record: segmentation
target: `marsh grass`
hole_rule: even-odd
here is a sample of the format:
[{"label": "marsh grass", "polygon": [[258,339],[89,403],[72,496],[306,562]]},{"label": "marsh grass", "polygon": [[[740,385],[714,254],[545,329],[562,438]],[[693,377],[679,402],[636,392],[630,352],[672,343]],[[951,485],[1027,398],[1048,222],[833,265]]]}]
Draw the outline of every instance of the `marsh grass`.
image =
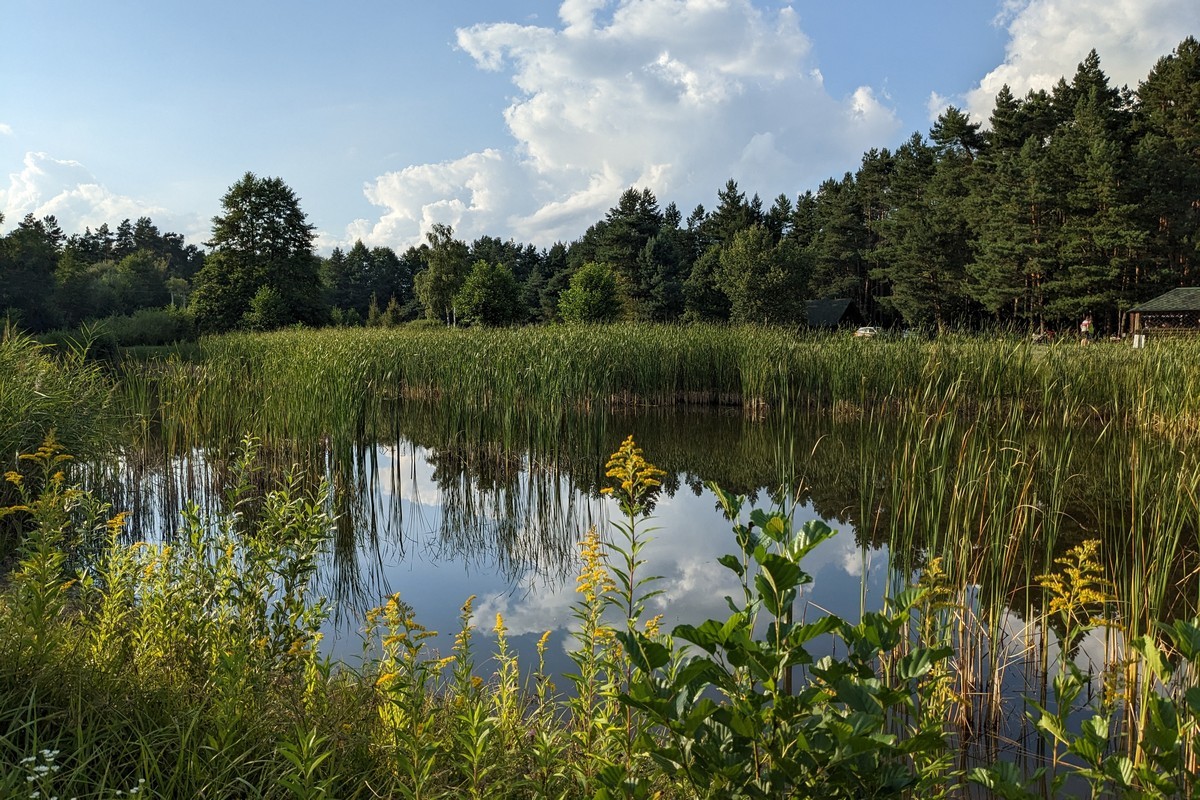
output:
[{"label": "marsh grass", "polygon": [[[827,460],[857,485],[858,500],[833,514],[854,520],[864,541],[887,543],[899,569],[914,575],[930,558],[941,557],[948,576],[962,588],[974,642],[963,648],[962,696],[973,698],[972,728],[996,728],[1005,665],[1049,658],[1045,646],[1032,655],[1011,632],[1013,613],[1038,635],[1035,581],[1069,545],[1085,537],[1103,538],[1128,639],[1148,632],[1153,622],[1195,610],[1197,443],[1200,432],[1200,342],[1171,341],[1137,351],[1121,343],[1043,345],[1014,335],[946,335],[933,340],[870,340],[759,327],[617,325],[490,330],[347,329],[235,335],[202,340],[200,360],[132,365],[121,384],[140,434],[136,452],[186,458],[200,448],[218,463],[250,431],[276,463],[313,462],[318,451],[343,464],[361,443],[396,439],[399,418],[423,429],[451,474],[501,486],[532,464],[577,471],[579,486],[597,485],[593,465],[604,459],[606,409],[732,404],[765,430],[759,456],[746,449],[743,463],[773,461],[752,471],[814,486],[821,479],[801,474],[815,450],[796,446],[794,432],[814,416],[853,430],[858,452]],[[466,483],[443,485],[464,540],[476,538],[470,520],[488,517]],[[499,506],[495,518],[520,519],[515,507]]]},{"label": "marsh grass", "polygon": [[[1055,573],[1057,559],[1084,540],[1099,540],[1097,562],[1112,591],[1102,625],[1105,688],[1112,714],[1105,740],[1136,769],[1152,765],[1161,696],[1182,700],[1195,679],[1194,665],[1166,671],[1146,653],[1183,653],[1175,623],[1196,614],[1200,478],[1200,345],[1176,341],[1138,352],[1121,345],[1034,345],[1016,338],[943,337],[932,342],[865,341],[756,328],[614,326],[496,331],[349,330],[242,335],[202,341],[200,359],[126,363],[113,407],[103,372],[9,334],[0,345],[6,377],[0,395],[21,425],[18,446],[29,452],[54,422],[90,457],[100,453],[114,406],[132,438],[120,470],[169,477],[178,504],[198,493],[224,498],[207,522],[196,508],[170,545],[132,550],[82,494],[72,496],[70,522],[30,526],[32,494],[13,504],[20,487],[8,482],[9,524],[58,534],[26,538],[7,593],[2,663],[21,690],[4,698],[10,776],[65,776],[50,788],[101,786],[96,797],[155,783],[159,796],[210,793],[349,796],[345,775],[379,792],[477,793],[515,780],[534,797],[593,791],[616,764],[633,781],[630,720],[615,698],[631,674],[600,617],[577,651],[595,656],[579,667],[575,706],[559,706],[544,675],[531,694],[513,692],[510,655],[500,653],[494,683],[478,688],[444,676],[467,668],[467,653],[450,662],[424,649],[374,653],[359,670],[332,669],[306,637],[320,611],[280,589],[296,559],[247,532],[329,529],[331,511],[348,509],[320,489],[328,477],[340,496],[370,470],[362,443],[396,439],[399,414],[420,420],[445,464],[443,489],[456,504],[459,545],[476,538],[471,519],[520,517],[519,489],[484,514],[474,484],[520,487],[515,476],[542,464],[549,495],[561,469],[579,470],[578,485],[595,487],[608,435],[602,409],[736,406],[759,432],[717,467],[753,489],[766,470],[819,491],[822,470],[853,489],[834,515],[853,520],[864,543],[887,542],[896,597],[937,564],[938,603],[921,612],[921,637],[929,646],[953,648],[936,693],[955,740],[976,762],[1019,761],[1033,775],[1050,749],[1037,714],[1026,719],[1026,697],[1052,715],[1074,702],[1064,677],[1077,638],[1054,616],[1041,576]],[[810,441],[796,434],[812,414],[856,435]],[[112,554],[87,581],[54,578],[100,550]],[[396,607],[385,635],[419,643],[421,630]],[[513,528],[498,548],[516,561],[542,544],[522,541]],[[382,691],[387,663],[408,670],[399,696]],[[88,639],[46,622],[57,616],[96,626]],[[346,550],[365,532],[344,522],[332,541]],[[1195,763],[1194,729],[1178,740],[1182,763]],[[27,478],[25,490],[56,489],[52,472]],[[1013,749],[1013,720],[1041,751]],[[242,458],[247,431],[260,443],[252,463]],[[259,620],[248,644],[233,619]],[[296,461],[306,467],[272,494]],[[187,618],[168,615],[168,594]],[[511,720],[541,719],[533,731]]]}]

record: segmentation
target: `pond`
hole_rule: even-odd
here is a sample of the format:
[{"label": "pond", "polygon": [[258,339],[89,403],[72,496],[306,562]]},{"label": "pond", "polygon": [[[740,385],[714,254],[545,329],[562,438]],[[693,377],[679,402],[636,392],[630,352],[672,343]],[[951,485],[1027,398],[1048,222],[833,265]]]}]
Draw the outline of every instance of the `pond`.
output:
[{"label": "pond", "polygon": [[[588,431],[575,430],[557,451],[509,447],[493,441],[440,441],[424,424],[440,415],[436,405],[408,403],[394,405],[392,440],[361,443],[340,454],[322,446],[305,449],[304,459],[310,481],[327,480],[333,487],[337,532],[322,565],[317,591],[334,601],[326,639],[330,654],[351,661],[360,650],[364,613],[394,592],[415,609],[418,621],[441,634],[432,644],[447,653],[457,628],[460,605],[474,595],[475,623],[485,637],[500,613],[517,648],[528,656],[543,633],[551,630],[550,667],[565,669],[581,537],[593,525],[609,536],[617,502],[602,493],[604,462],[626,435],[633,435],[650,460],[669,472],[650,516],[638,523],[651,540],[645,552],[648,572],[661,576],[648,612],[663,615],[666,628],[728,614],[724,597],[737,589],[736,578],[716,560],[735,548],[731,525],[719,511],[709,480],[751,499],[750,507],[776,508],[795,468],[771,441],[782,434],[775,424],[721,411],[602,414],[575,421]],[[856,502],[853,491],[838,495],[825,485],[820,492],[790,490],[786,500],[797,526],[810,519],[826,520],[838,533],[811,556],[805,567],[815,578],[803,596],[814,612],[856,617],[862,607],[879,607],[890,569],[886,545],[861,540],[853,523]],[[184,500],[196,500],[211,513],[221,510],[227,462],[198,449],[156,465],[133,457],[108,489],[131,514],[131,536],[153,539],[170,530]],[[263,453],[269,473],[299,454]],[[810,430],[806,447],[829,432]]]},{"label": "pond", "polygon": [[[736,579],[717,559],[735,549],[730,523],[720,513],[708,482],[751,498],[747,508],[785,505],[797,526],[810,519],[822,519],[838,532],[803,564],[813,578],[795,612],[803,620],[831,613],[852,621],[913,581],[935,556],[961,581],[970,633],[958,645],[971,688],[970,715],[1008,738],[1020,738],[1025,722],[1020,694],[1040,696],[1059,656],[1060,631],[1044,623],[1039,576],[1056,570],[1055,559],[1082,540],[1099,537],[1113,550],[1129,543],[1127,499],[1115,490],[1129,475],[1113,468],[1114,455],[1134,441],[1083,428],[1068,430],[946,417],[850,413],[754,416],[727,410],[600,411],[570,415],[553,438],[533,434],[482,413],[468,416],[437,402],[397,401],[387,404],[372,440],[335,444],[331,440],[278,442],[261,450],[263,488],[293,463],[302,465],[310,486],[325,480],[333,487],[337,529],[322,566],[317,590],[334,601],[325,641],[326,652],[353,665],[362,648],[363,615],[394,592],[414,608],[417,621],[440,634],[429,643],[445,655],[451,648],[462,603],[473,595],[483,673],[496,614],[501,615],[524,666],[536,663],[535,644],[548,630],[547,667],[553,674],[567,672],[580,539],[591,525],[610,536],[617,503],[601,493],[606,458],[628,434],[667,475],[649,520],[646,573],[661,576],[646,612],[663,615],[664,629],[728,616],[725,596],[736,593]],[[230,461],[219,447],[197,448],[162,461],[131,457],[112,492],[134,511],[134,536],[156,536],[186,498],[220,511]],[[1173,617],[1193,610],[1194,579],[1185,572],[1195,555],[1185,522],[1164,590],[1152,612]],[[1070,646],[1097,691],[1122,645],[1109,631],[1093,631]],[[1109,560],[1114,570],[1139,563],[1122,554]],[[832,642],[817,642],[813,655],[828,653]],[[1146,459],[1177,457],[1147,448]]]}]

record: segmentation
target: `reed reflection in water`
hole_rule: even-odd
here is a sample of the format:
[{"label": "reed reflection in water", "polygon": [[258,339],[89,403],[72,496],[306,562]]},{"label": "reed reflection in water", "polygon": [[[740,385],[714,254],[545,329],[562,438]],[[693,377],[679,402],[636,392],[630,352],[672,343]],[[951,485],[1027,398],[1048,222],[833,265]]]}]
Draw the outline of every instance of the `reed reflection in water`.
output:
[{"label": "reed reflection in water", "polygon": [[[482,637],[488,636],[497,612],[504,617],[511,641],[532,664],[535,643],[545,631],[552,631],[547,667],[560,673],[571,666],[565,656],[575,594],[578,540],[592,523],[603,529],[616,508],[614,500],[599,495],[595,485],[580,486],[569,476],[524,467],[507,482],[489,485],[445,470],[445,459],[422,448],[379,448],[380,484],[396,486],[395,472],[403,474],[399,493],[381,492],[379,508],[405,520],[399,546],[379,562],[373,553],[358,552],[364,563],[381,564],[373,590],[354,604],[365,609],[390,592],[399,592],[423,624],[440,633],[434,645],[448,653],[456,628],[459,605],[469,596],[476,595],[474,619]],[[648,573],[664,576],[656,585],[663,592],[648,603],[648,615],[663,614],[665,628],[726,615],[725,596],[737,592],[736,580],[716,560],[733,548],[729,525],[717,512],[715,495],[705,489],[695,492],[676,474],[671,482],[678,488],[660,497],[651,524],[655,529],[645,552]],[[880,604],[886,584],[886,551],[860,548],[849,525],[818,550],[807,565],[815,577],[797,614],[837,613],[856,618],[862,602]],[[351,654],[358,645],[355,615],[343,614],[332,631],[335,652]],[[795,510],[798,521],[817,516],[809,505]]]}]

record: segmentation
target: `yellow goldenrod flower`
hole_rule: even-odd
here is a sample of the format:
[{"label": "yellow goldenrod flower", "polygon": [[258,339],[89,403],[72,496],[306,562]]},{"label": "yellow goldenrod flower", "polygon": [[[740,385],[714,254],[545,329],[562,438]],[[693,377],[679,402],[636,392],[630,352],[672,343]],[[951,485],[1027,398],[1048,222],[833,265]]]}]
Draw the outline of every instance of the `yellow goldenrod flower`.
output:
[{"label": "yellow goldenrod flower", "polygon": [[627,514],[634,515],[641,514],[661,483],[661,479],[666,473],[656,467],[645,459],[642,450],[636,446],[633,437],[628,436],[606,464],[606,476],[614,479],[614,485],[601,490],[605,494],[613,494],[615,489],[619,488],[621,505]]}]

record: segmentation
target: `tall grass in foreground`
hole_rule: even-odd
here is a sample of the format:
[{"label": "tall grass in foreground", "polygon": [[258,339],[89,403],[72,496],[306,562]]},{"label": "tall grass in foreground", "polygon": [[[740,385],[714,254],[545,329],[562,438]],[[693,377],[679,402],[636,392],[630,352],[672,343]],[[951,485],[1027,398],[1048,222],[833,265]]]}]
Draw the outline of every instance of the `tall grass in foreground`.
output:
[{"label": "tall grass in foreground", "polygon": [[[782,512],[744,511],[743,500],[714,488],[734,529],[733,553],[720,559],[742,585],[727,619],[677,627],[669,637],[641,612],[655,585],[640,555],[647,533],[643,517],[661,476],[629,439],[607,465],[626,520],[607,539],[593,529],[583,540],[569,698],[561,697],[540,665],[524,687],[500,617],[491,658],[480,659],[469,599],[452,653],[431,653],[428,632],[397,595],[367,615],[363,658],[357,667],[323,660],[316,647],[326,603],[310,591],[316,553],[327,544],[331,525],[322,498],[283,484],[252,505],[243,479],[231,487],[231,514],[207,521],[191,510],[174,545],[122,544],[122,519],[67,478],[71,460],[51,438],[6,478],[22,499],[0,512],[21,519],[27,533],[20,563],[0,595],[0,791],[3,796],[105,798],[124,793],[153,797],[950,797],[971,781],[1006,797],[1059,796],[1071,776],[1099,794],[1135,797],[1189,796],[1195,788],[1195,754],[1200,735],[1200,623],[1180,622],[1130,641],[1130,663],[1142,679],[1096,700],[1080,726],[1075,718],[1085,678],[1065,660],[1057,669],[1052,699],[1030,705],[1047,760],[1027,775],[1005,760],[968,770],[955,764],[954,666],[969,643],[946,630],[959,611],[960,580],[931,562],[919,583],[853,623],[831,616],[794,622],[789,611],[809,579],[801,561],[831,531],[820,522],[797,527]],[[1034,580],[1050,600],[1036,613],[1056,621],[1067,642],[1099,625],[1118,624],[1095,543],[1081,546]],[[841,656],[814,661],[806,647],[819,636],[835,636]],[[252,471],[256,446],[248,440],[238,458],[238,474]],[[1132,703],[1142,725],[1124,728],[1115,722]]]},{"label": "tall grass in foreground", "polygon": [[86,361],[86,340],[64,348],[53,348],[40,344],[34,339],[11,328],[0,329],[0,464],[6,469],[13,467],[18,454],[34,450],[51,430],[55,430],[57,438],[81,454],[96,454],[109,449],[117,431],[111,399],[113,384],[99,367]]},{"label": "tall grass in foreground", "polygon": [[[65,348],[53,348],[42,345],[32,338],[6,326],[0,330],[0,472],[15,468],[19,454],[34,451],[51,432],[75,452],[92,456],[110,455],[115,451],[121,428],[113,402],[114,384],[101,368],[86,360],[87,342],[81,341]],[[15,530],[9,521],[0,520],[0,570],[8,560],[17,542]],[[0,505],[13,502],[16,496],[11,485],[0,483]]]}]

